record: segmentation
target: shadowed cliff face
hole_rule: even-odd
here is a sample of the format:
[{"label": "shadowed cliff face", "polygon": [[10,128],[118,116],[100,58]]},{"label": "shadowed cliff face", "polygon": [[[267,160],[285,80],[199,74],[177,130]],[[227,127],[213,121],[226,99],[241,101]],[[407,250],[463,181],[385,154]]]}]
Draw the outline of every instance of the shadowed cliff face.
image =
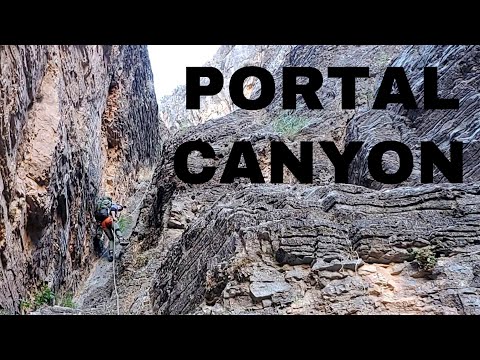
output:
[{"label": "shadowed cliff face", "polygon": [[[340,107],[340,80],[325,82],[319,94],[325,109],[311,112],[301,103],[297,111],[281,111],[281,90],[267,109],[257,112],[235,111],[226,116],[180,132],[167,142],[137,227],[136,241],[138,253],[158,253],[155,261],[149,260],[149,270],[157,268],[149,294],[153,312],[158,313],[336,313],[402,313],[467,314],[478,313],[480,301],[478,262],[480,230],[478,220],[478,163],[475,159],[478,108],[478,47],[458,46],[293,46],[284,58],[282,66],[314,66],[323,70],[328,66],[369,66],[372,79],[357,82],[357,109],[344,111]],[[366,166],[366,150],[359,153],[350,170],[350,182],[364,186],[333,184],[334,168],[322,150],[314,151],[314,185],[299,186],[289,172],[284,173],[288,185],[252,184],[241,179],[232,184],[218,184],[234,140],[252,141],[262,171],[268,182],[270,167],[270,140],[282,140],[298,155],[299,141],[334,141],[341,150],[348,141],[367,141],[366,148],[382,140],[397,140],[412,145],[419,140],[436,142],[445,151],[449,140],[456,139],[467,141],[464,168],[467,184],[418,185],[418,161],[411,179],[393,189],[371,181]],[[384,111],[370,111],[375,92],[385,68],[390,65],[406,67],[417,102],[422,106],[423,66],[439,66],[440,97],[456,97],[460,99],[460,111],[403,111],[400,106],[392,106]],[[183,184],[173,171],[173,154],[182,142],[199,139],[212,143],[217,156],[212,163],[219,167],[215,176],[208,184],[196,185]],[[303,124],[293,133],[286,132],[277,126],[284,116],[292,116]],[[199,170],[204,163],[199,157],[191,157],[190,168]],[[386,167],[395,169],[396,159],[386,158]],[[128,274],[123,286],[134,284],[135,274],[128,283]],[[143,268],[127,258],[127,266]],[[445,180],[436,174],[435,181],[440,184]],[[273,74],[277,80],[281,75],[280,69]]]},{"label": "shadowed cliff face", "polygon": [[139,171],[152,166],[156,158],[162,133],[159,128],[152,76],[146,47],[140,46],[0,46],[0,209],[0,309],[19,311],[19,302],[44,281],[55,290],[68,289],[73,291],[91,265],[93,248],[92,237],[94,226],[92,211],[98,192],[108,191],[121,202],[128,194]]}]

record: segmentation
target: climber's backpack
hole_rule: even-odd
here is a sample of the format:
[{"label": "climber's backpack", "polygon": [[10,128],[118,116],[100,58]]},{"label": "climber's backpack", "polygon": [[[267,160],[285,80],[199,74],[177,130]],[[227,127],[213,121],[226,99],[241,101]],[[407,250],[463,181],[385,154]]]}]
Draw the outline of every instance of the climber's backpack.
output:
[{"label": "climber's backpack", "polygon": [[96,207],[94,215],[96,220],[99,222],[101,222],[108,218],[112,204],[112,199],[109,197],[103,197],[97,201]]}]

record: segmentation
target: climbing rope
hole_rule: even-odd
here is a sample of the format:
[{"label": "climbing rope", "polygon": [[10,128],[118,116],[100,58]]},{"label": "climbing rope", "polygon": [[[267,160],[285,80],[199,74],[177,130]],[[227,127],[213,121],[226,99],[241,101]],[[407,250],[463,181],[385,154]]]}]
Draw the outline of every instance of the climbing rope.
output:
[{"label": "climbing rope", "polygon": [[116,261],[115,262],[116,257],[115,246],[116,239],[115,230],[112,231],[114,240],[113,243],[113,263],[112,261],[113,269],[113,277],[114,289],[116,297],[116,301],[117,315],[120,315],[119,304],[119,298],[116,281],[116,265],[115,267]]},{"label": "climbing rope", "polygon": [[[118,290],[116,280],[116,252],[115,250],[116,236],[114,228],[112,231],[114,240],[113,243],[113,260],[112,264],[113,270],[113,278],[114,288],[116,299],[116,303],[117,315],[120,315]],[[133,216],[134,213],[138,210],[140,206],[143,202],[146,195],[153,181],[153,175],[152,178],[149,182],[146,189],[145,190],[143,195],[135,209],[128,215],[126,216]],[[100,257],[101,258],[105,255],[108,250],[108,246],[107,249],[103,251],[103,252]]]}]

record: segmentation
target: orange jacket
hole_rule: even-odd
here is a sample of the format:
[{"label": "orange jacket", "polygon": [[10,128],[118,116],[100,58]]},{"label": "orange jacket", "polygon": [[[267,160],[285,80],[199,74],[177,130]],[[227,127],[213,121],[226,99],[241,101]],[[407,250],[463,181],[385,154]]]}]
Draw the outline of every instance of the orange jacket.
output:
[{"label": "orange jacket", "polygon": [[111,228],[113,224],[113,219],[110,215],[109,217],[102,221],[101,226],[104,230],[108,228]]}]

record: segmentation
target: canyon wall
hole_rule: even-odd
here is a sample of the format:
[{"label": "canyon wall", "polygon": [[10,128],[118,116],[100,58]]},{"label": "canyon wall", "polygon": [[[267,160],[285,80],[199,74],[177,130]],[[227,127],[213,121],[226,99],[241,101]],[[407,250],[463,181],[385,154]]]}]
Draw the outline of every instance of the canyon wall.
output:
[{"label": "canyon wall", "polygon": [[0,260],[0,309],[19,312],[22,300],[27,300],[41,285],[46,284],[56,292],[73,291],[84,276],[95,258],[93,239],[95,225],[92,214],[97,195],[107,192],[120,202],[128,196],[136,179],[151,168],[158,155],[162,130],[158,120],[158,112],[148,54],[146,46],[39,46],[0,46]]}]

